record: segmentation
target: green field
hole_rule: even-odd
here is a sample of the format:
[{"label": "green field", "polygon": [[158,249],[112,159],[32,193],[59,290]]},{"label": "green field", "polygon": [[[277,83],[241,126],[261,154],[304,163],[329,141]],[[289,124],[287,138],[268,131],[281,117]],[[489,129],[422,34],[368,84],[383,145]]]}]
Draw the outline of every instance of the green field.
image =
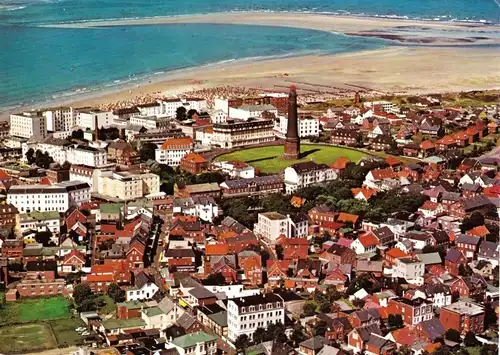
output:
[{"label": "green field", "polygon": [[48,320],[66,318],[70,318],[69,303],[63,296],[55,296],[57,297],[52,297],[33,299],[21,299],[14,302],[8,302],[5,304],[3,309],[0,309],[0,325],[4,325],[13,323]]},{"label": "green field", "polygon": [[278,146],[260,147],[241,150],[219,156],[215,159],[218,161],[224,161],[237,160],[245,162],[254,167],[259,168],[262,173],[277,173],[283,171],[286,167],[299,162],[312,161],[319,163],[331,164],[335,162],[337,158],[344,156],[354,162],[358,161],[363,157],[367,155],[367,153],[353,149],[329,146],[306,144],[302,144],[301,149],[302,158],[299,160],[283,160],[282,157],[284,149],[282,145]]},{"label": "green field", "polygon": [[0,353],[26,353],[30,351],[55,348],[57,345],[56,341],[50,328],[46,323],[40,322],[42,323],[36,323],[6,326],[0,328]]},{"label": "green field", "polygon": [[77,319],[65,319],[53,320],[49,322],[52,328],[53,333],[56,338],[58,346],[64,347],[78,344],[84,339],[81,335],[74,330],[77,328],[82,327],[86,327],[85,323],[81,320],[76,318]]}]

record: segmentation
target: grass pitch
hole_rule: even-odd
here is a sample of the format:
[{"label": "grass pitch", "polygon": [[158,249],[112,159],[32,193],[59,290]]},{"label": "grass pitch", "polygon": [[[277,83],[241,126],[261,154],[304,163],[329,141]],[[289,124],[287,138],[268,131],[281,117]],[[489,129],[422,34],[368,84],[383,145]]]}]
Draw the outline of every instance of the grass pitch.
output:
[{"label": "grass pitch", "polygon": [[259,169],[263,173],[278,173],[282,171],[287,167],[296,163],[309,161],[313,161],[317,163],[332,164],[340,157],[345,157],[354,162],[358,162],[363,157],[368,155],[364,152],[353,149],[339,147],[307,144],[303,144],[301,147],[302,158],[298,160],[283,160],[282,157],[284,149],[283,145],[277,146],[261,147],[245,149],[222,155],[216,158],[217,161],[226,161],[237,160],[245,162],[254,167]]}]

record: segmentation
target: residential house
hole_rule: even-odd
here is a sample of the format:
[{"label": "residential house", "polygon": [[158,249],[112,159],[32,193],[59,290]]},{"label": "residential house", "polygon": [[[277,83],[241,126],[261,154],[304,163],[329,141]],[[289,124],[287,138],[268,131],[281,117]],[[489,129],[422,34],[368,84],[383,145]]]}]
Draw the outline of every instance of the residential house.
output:
[{"label": "residential house", "polygon": [[432,302],[426,300],[422,298],[411,299],[411,300],[405,298],[401,298],[397,299],[391,299],[389,302],[389,308],[396,314],[400,314],[406,326],[414,326],[420,323],[420,322],[428,320],[434,317]]},{"label": "residential house", "polygon": [[323,348],[325,344],[325,338],[322,336],[315,336],[313,337],[308,339],[304,341],[299,344],[299,350],[301,354],[312,355],[317,355]]},{"label": "residential house", "polygon": [[155,284],[155,283],[153,278],[149,275],[143,271],[142,271],[135,275],[134,286],[126,288],[126,301],[138,301],[149,300],[153,298],[160,288]]},{"label": "residential house", "polygon": [[482,240],[479,246],[479,250],[477,254],[477,257],[479,261],[483,260],[491,263],[494,268],[499,265],[500,248],[498,243],[490,242],[491,241]]},{"label": "residential house", "polygon": [[181,336],[174,339],[169,343],[173,349],[176,349],[179,355],[217,355],[217,341],[218,337],[213,335],[208,334],[202,331],[199,332],[192,333]]},{"label": "residential house", "polygon": [[319,258],[321,260],[329,263],[333,265],[337,265],[348,264],[354,267],[356,260],[356,252],[350,248],[342,245],[337,244],[333,244],[333,245],[320,255]]},{"label": "residential house", "polygon": [[470,260],[474,259],[478,251],[481,238],[476,237],[463,234],[459,234],[456,238],[457,249],[462,252],[465,257]]},{"label": "residential house", "polygon": [[445,329],[455,329],[463,335],[470,331],[475,334],[481,334],[484,330],[484,324],[485,312],[483,307],[475,303],[464,301],[458,301],[456,302],[444,307],[440,309],[439,319]]},{"label": "residential house", "polygon": [[460,277],[453,282],[450,286],[451,291],[453,296],[465,297],[475,299],[482,302],[485,297],[487,285],[485,281],[481,277],[473,276],[466,277]]},{"label": "residential house", "polygon": [[238,253],[238,264],[243,271],[245,278],[245,283],[255,286],[261,285],[263,281],[263,270],[262,266],[261,255],[253,251],[245,250]]},{"label": "residential house", "polygon": [[467,263],[467,259],[461,251],[455,248],[450,248],[447,253],[445,259],[445,267],[449,274],[453,276],[458,277],[459,275],[459,266],[462,265],[466,265]]},{"label": "residential house", "polygon": [[376,248],[380,243],[376,237],[374,235],[370,234],[365,234],[357,238],[351,245],[351,247],[356,253],[357,254],[362,254],[370,252],[375,252]]},{"label": "residential house", "polygon": [[393,269],[392,277],[404,278],[408,283],[421,285],[424,281],[423,276],[425,272],[425,267],[424,263],[415,257],[409,257],[403,258],[396,259]]}]

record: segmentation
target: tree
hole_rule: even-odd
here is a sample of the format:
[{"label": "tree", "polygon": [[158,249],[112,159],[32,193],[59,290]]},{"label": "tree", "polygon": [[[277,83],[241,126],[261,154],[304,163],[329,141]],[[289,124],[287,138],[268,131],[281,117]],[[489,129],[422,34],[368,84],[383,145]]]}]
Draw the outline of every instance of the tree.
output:
[{"label": "tree", "polygon": [[71,137],[75,139],[83,139],[84,137],[84,133],[82,129],[78,129],[78,130],[72,132]]},{"label": "tree", "polygon": [[398,350],[398,355],[412,355],[413,353],[413,351],[406,345],[402,345]]},{"label": "tree", "polygon": [[280,322],[276,322],[278,323],[269,323],[266,330],[269,338],[266,338],[266,340],[270,340],[274,339],[276,341],[281,343],[285,343],[287,339],[286,335],[285,334],[285,326]]},{"label": "tree", "polygon": [[303,327],[299,324],[298,326],[294,327],[294,329],[291,335],[291,339],[294,343],[294,348],[298,346],[298,344],[299,344],[305,340],[306,340],[306,337],[304,333]]},{"label": "tree", "polygon": [[178,107],[176,111],[176,119],[181,121],[186,120],[186,113],[187,111],[185,107],[181,106],[182,107]]},{"label": "tree", "polygon": [[73,291],[73,298],[78,307],[79,306],[86,300],[92,298],[94,298],[94,295],[90,288],[87,284],[81,284],[81,283],[76,285]]},{"label": "tree", "polygon": [[445,334],[445,338],[454,342],[459,343],[461,342],[460,335],[461,337],[460,332],[459,332],[456,330],[451,328],[447,330]]},{"label": "tree", "polygon": [[41,232],[37,232],[35,235],[35,239],[37,243],[40,243],[44,245],[42,246],[49,246],[49,244],[51,244],[52,233],[49,231],[43,231]]},{"label": "tree", "polygon": [[148,142],[146,142],[141,145],[140,151],[139,149],[139,154],[142,162],[145,162],[149,160],[155,160],[155,154],[157,147],[154,143]]},{"label": "tree", "polygon": [[35,153],[33,148],[29,148],[25,155],[27,160],[28,164],[31,164],[30,165],[34,163],[34,153]]},{"label": "tree", "polygon": [[477,340],[475,335],[472,331],[468,331],[465,336],[464,341],[464,345],[467,347],[472,347],[478,345],[478,340]]},{"label": "tree", "polygon": [[316,310],[316,303],[313,301],[306,301],[303,307],[303,315],[307,317],[308,316],[312,316],[315,314]]},{"label": "tree", "polygon": [[191,119],[194,114],[195,114],[199,115],[198,111],[194,109],[191,109],[187,111],[187,118],[190,119]]},{"label": "tree", "polygon": [[72,164],[67,161],[66,161],[62,164],[61,168],[64,170],[69,170],[71,166],[71,165]]},{"label": "tree", "polygon": [[264,328],[260,327],[258,327],[255,331],[253,335],[253,342],[257,344],[265,341],[266,331]]},{"label": "tree", "polygon": [[203,283],[206,285],[211,285],[213,286],[218,285],[222,285],[226,284],[226,280],[222,273],[218,272],[219,273],[214,273],[209,275],[204,281]]},{"label": "tree", "polygon": [[326,332],[327,328],[327,324],[326,321],[322,320],[319,320],[314,326],[312,330],[314,336],[324,336]]},{"label": "tree", "polygon": [[250,342],[248,335],[244,334],[240,334],[235,341],[235,344],[234,344],[237,350],[243,350],[247,348]]},{"label": "tree", "polygon": [[113,302],[117,303],[125,301],[125,291],[119,287],[116,283],[113,283],[108,286],[107,291],[108,296],[113,300]]},{"label": "tree", "polygon": [[481,347],[480,354],[481,355],[494,355],[498,354],[498,345],[496,344],[485,344]]},{"label": "tree", "polygon": [[364,307],[365,303],[365,301],[361,299],[355,298],[352,302],[352,303],[355,307],[360,308]]},{"label": "tree", "polygon": [[277,244],[276,243],[275,249],[277,257],[279,260],[283,260],[283,247],[281,245]]}]

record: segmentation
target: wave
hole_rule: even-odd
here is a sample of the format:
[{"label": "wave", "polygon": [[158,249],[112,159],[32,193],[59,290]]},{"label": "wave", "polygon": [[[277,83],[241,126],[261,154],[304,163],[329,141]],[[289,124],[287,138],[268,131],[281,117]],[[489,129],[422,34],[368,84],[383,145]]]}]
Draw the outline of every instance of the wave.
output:
[{"label": "wave", "polygon": [[24,9],[28,6],[26,5],[20,5],[16,6],[10,6],[0,7],[0,12],[1,10],[8,11],[16,11]]}]

